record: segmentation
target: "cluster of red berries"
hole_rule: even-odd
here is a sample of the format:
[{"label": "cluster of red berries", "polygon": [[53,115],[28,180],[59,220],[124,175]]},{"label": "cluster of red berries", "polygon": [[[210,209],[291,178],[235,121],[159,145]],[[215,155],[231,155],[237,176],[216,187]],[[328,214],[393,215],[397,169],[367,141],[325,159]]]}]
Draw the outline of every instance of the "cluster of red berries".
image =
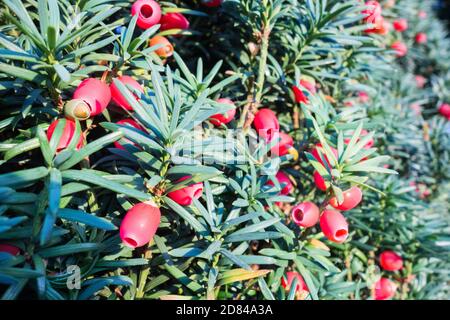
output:
[{"label": "cluster of red berries", "polygon": [[[182,13],[169,13],[163,14],[160,6],[155,0],[136,0],[132,6],[131,13],[133,16],[137,15],[137,26],[145,30],[150,28],[157,24],[160,24],[160,30],[163,31],[173,29],[185,30],[189,28],[189,21]],[[166,37],[157,35],[152,38],[149,43],[151,47],[158,45],[161,47],[154,51],[162,58],[167,58],[172,56],[174,50],[172,45]]]},{"label": "cluster of red berries", "polygon": [[[387,35],[391,27],[388,21],[385,20],[382,14],[382,8],[379,2],[370,0],[365,3],[366,8],[361,13],[365,15],[364,22],[369,23],[375,25],[374,27],[365,30],[366,33],[374,33],[382,35]],[[408,48],[406,44],[400,40],[397,40],[392,43],[391,47],[396,53],[396,57],[402,57],[406,55],[408,51]],[[403,18],[392,21],[392,26],[394,30],[400,33],[405,32],[408,28],[408,21]],[[427,42],[427,36],[424,32],[420,32],[415,35],[415,40],[417,44],[423,44]],[[425,12],[421,11],[419,14],[419,18],[423,19],[427,16]]]},{"label": "cluster of red berries", "polygon": [[[343,201],[339,202],[337,197],[333,197],[326,203],[334,209],[325,209],[321,214],[318,206],[311,202],[304,202],[294,206],[291,212],[292,220],[298,225],[305,228],[311,227],[320,221],[320,226],[323,233],[329,240],[338,243],[344,242],[348,236],[348,224],[345,218],[339,211],[347,211],[355,208],[362,201],[362,192],[359,187],[353,186],[343,192]],[[322,144],[318,143],[311,151],[312,156],[325,168],[324,160],[329,168],[333,167],[324,152]],[[313,178],[316,186],[319,190],[326,191],[330,186],[329,182],[325,181],[318,171],[314,171]],[[367,149],[373,147],[373,139],[370,139],[364,147]],[[337,149],[330,146],[330,148],[336,158],[338,157]],[[362,129],[362,135],[366,135],[368,132]],[[346,139],[343,141],[347,144],[350,139]],[[319,155],[322,154],[323,158]]]},{"label": "cluster of red berries", "polygon": [[[81,82],[75,91],[72,99],[65,106],[66,119],[64,128],[57,147],[58,152],[68,147],[75,133],[76,124],[73,119],[85,120],[91,117],[101,114],[106,108],[112,100],[119,106],[127,110],[132,110],[132,106],[130,105],[114,83],[108,86],[105,82],[95,78],[87,78]],[[121,82],[134,88],[143,93],[144,91],[141,85],[131,77],[126,75],[116,78]],[[59,122],[59,119],[49,125],[47,132],[47,137],[50,140],[54,133],[55,129]],[[139,125],[134,120],[128,119],[122,121],[134,126],[139,129]],[[84,137],[81,135],[75,149],[81,148],[84,143]],[[135,96],[136,100],[139,98]]]},{"label": "cluster of red berries", "polygon": [[[124,244],[130,247],[134,248],[142,246],[148,243],[153,237],[160,223],[161,214],[159,208],[152,202],[140,203],[132,207],[126,214],[120,226],[120,236]],[[167,196],[175,202],[182,206],[189,206],[193,203],[194,199],[198,199],[202,196],[203,190],[203,183],[197,182],[167,193]],[[234,117],[236,110],[232,109],[224,114],[218,114],[211,117],[210,122],[216,126],[229,123]],[[126,119],[121,122],[130,124],[140,130],[144,130],[141,126],[130,119]],[[221,98],[216,101],[220,103],[235,105],[229,98]],[[175,181],[179,183],[192,177],[191,176],[185,176]],[[121,147],[120,145],[115,147]]]},{"label": "cluster of red berries", "polygon": [[260,138],[264,139],[265,143],[270,143],[274,138],[278,141],[271,149],[272,154],[280,157],[296,151],[293,147],[293,140],[291,136],[285,133],[280,131],[280,127],[279,122],[275,113],[271,110],[266,108],[262,108],[254,115],[253,125],[257,132]]},{"label": "cluster of red berries", "polygon": [[[171,30],[185,30],[189,29],[190,24],[188,19],[181,13],[177,12],[170,12],[163,14],[160,5],[155,0],[136,0],[132,6],[131,13],[133,16],[138,15],[136,23],[138,27],[145,30],[150,28],[160,23],[160,31]],[[161,47],[154,51],[162,58],[164,59],[173,55],[174,48],[168,39],[163,36],[157,35],[152,38],[149,43],[151,47],[158,45]],[[216,7],[222,4],[223,0],[206,0],[201,3],[208,7]]]},{"label": "cluster of red berries", "polygon": [[344,216],[339,212],[350,210],[356,207],[362,201],[362,192],[360,188],[354,186],[349,189],[344,191],[343,194],[344,200],[340,204],[335,196],[328,201],[328,204],[335,209],[325,209],[321,214],[319,207],[315,204],[311,202],[303,202],[293,207],[291,213],[292,220],[299,226],[306,228],[312,227],[319,222],[322,231],[325,236],[329,240],[336,243],[342,243],[348,238],[348,224]]},{"label": "cluster of red berries", "polygon": [[[397,285],[391,280],[385,277],[381,277],[375,284],[374,292],[374,296],[375,300],[387,300],[393,298],[395,294],[397,289]],[[403,258],[396,253],[388,250],[381,253],[379,257],[379,261],[380,265],[383,270],[392,272],[401,270],[403,267]]]},{"label": "cluster of red berries", "polygon": [[[257,132],[259,137],[268,143],[276,139],[277,143],[271,147],[270,154],[280,157],[291,153],[296,159],[297,155],[297,152],[293,145],[294,145],[293,138],[289,135],[280,131],[280,126],[276,115],[272,110],[265,108],[261,108],[255,115],[253,121],[253,125]],[[278,171],[275,177],[282,187],[279,195],[288,195],[293,191],[294,187],[290,179],[283,171]],[[275,184],[270,180],[267,185],[273,186]],[[277,202],[276,205],[281,206],[281,202]]]}]

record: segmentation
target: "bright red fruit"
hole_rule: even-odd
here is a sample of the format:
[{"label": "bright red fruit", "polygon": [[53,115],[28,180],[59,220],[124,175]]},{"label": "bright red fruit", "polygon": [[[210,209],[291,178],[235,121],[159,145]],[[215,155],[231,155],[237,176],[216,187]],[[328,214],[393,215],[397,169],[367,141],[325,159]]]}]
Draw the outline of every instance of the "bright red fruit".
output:
[{"label": "bright red fruit", "polygon": [[220,6],[223,2],[223,0],[202,0],[201,3],[206,6],[209,7],[216,7]]},{"label": "bright red fruit", "polygon": [[157,35],[150,39],[149,43],[150,47],[152,47],[157,45],[161,45],[163,46],[155,50],[155,53],[160,57],[164,59],[169,57],[173,55],[174,49],[172,45],[169,40],[165,37]]},{"label": "bright red fruit", "polygon": [[[287,195],[291,193],[293,189],[293,185],[289,178],[284,172],[280,171],[278,171],[277,175],[276,173],[276,178],[282,188],[282,189],[280,192],[281,195]],[[275,184],[271,181],[268,181],[267,184],[272,186]]]},{"label": "bright red fruit", "polygon": [[447,118],[447,120],[450,120],[450,105],[446,103],[442,103],[444,104],[441,104],[438,110],[441,115]]},{"label": "bright red fruit", "polygon": [[367,1],[365,4],[366,8],[362,12],[365,16],[364,21],[367,23],[374,23],[381,17],[382,13],[382,9],[380,3],[377,1]]},{"label": "bright red fruit", "polygon": [[293,93],[294,91],[295,101],[298,103],[308,103],[309,101],[305,94],[303,92],[299,87],[294,85],[295,86],[292,86]]},{"label": "bright red fruit", "polygon": [[[327,163],[330,168],[331,166],[330,161],[327,156],[323,147],[321,143],[319,143],[315,145],[315,147],[311,150],[310,154],[311,153],[315,159],[325,167],[325,165],[319,153],[319,151]],[[330,146],[330,148],[336,159],[338,158],[338,150]]]},{"label": "bright red fruit", "polygon": [[288,271],[287,273],[286,271],[286,276],[281,278],[281,286],[287,291],[289,291],[292,284],[295,278],[297,279],[297,283],[295,291],[297,292],[301,291],[305,291],[309,292],[308,288],[301,275],[297,272],[292,271]]},{"label": "bright red fruit", "polygon": [[364,103],[367,103],[370,99],[369,95],[365,92],[363,91],[359,91],[358,93],[358,97],[360,101],[360,102]]},{"label": "bright red fruit", "polygon": [[140,247],[145,245],[153,238],[160,223],[161,216],[160,209],[153,204],[147,203],[140,203],[133,206],[126,214],[120,225],[120,238],[124,244],[132,248]]},{"label": "bright red fruit", "polygon": [[402,57],[406,55],[408,51],[407,45],[400,41],[395,41],[391,46],[392,49],[396,51],[396,56],[398,57]]},{"label": "bright red fruit", "polygon": [[[183,206],[188,206],[192,204],[193,200],[201,197],[203,190],[203,183],[199,182],[193,184],[174,191],[168,193],[167,196],[177,203]],[[190,176],[185,176],[181,178],[176,182],[180,182],[190,178]]]},{"label": "bright red fruit", "polygon": [[16,256],[20,253],[20,249],[18,247],[7,244],[0,244],[0,252],[5,252],[10,254],[14,256]]},{"label": "bright red fruit", "polygon": [[397,289],[397,285],[393,282],[390,280],[386,278],[380,278],[380,280],[376,283],[375,288],[375,300],[387,300],[392,298],[395,294]]},{"label": "bright red fruit", "polygon": [[272,110],[265,108],[258,110],[254,117],[253,125],[257,131],[258,135],[268,141],[272,140],[276,133],[278,133],[280,128],[278,120],[276,114]]},{"label": "bright red fruit", "polygon": [[302,86],[312,93],[316,93],[317,91],[316,86],[312,83],[306,80],[302,79],[300,81],[300,85]]},{"label": "bright red fruit", "polygon": [[89,78],[82,81],[78,86],[73,95],[73,99],[79,99],[83,101],[88,104],[90,111],[90,116],[94,116],[99,114],[103,112],[108,105],[111,99],[111,94],[109,86],[104,82],[98,79],[94,78]]},{"label": "bright red fruit", "polygon": [[313,176],[314,181],[316,186],[319,190],[326,191],[328,188],[325,179],[320,175],[318,171],[314,171]]},{"label": "bright red fruit", "polygon": [[384,18],[380,16],[372,23],[376,25],[373,28],[364,30],[365,33],[374,33],[382,35],[387,35],[390,29],[390,25]]},{"label": "bright red fruit", "polygon": [[294,142],[291,136],[285,133],[281,132],[280,132],[276,134],[274,138],[276,139],[280,138],[280,140],[275,146],[271,148],[271,152],[272,154],[280,157],[285,155],[289,153],[289,149],[293,147]]},{"label": "bright red fruit", "polygon": [[143,29],[147,29],[159,23],[161,18],[161,9],[159,5],[156,1],[152,0],[138,0],[132,5],[131,12],[132,15],[138,15],[137,21],[136,23],[139,27]]},{"label": "bright red fruit", "polygon": [[[65,125],[56,150],[58,152],[68,147],[74,135],[76,128],[75,122],[69,119],[65,119]],[[60,120],[58,119],[51,123],[47,130],[47,137],[49,142],[54,132]],[[84,141],[82,133],[80,134],[79,140],[75,148],[76,150],[80,149],[83,145]]]},{"label": "bright red fruit", "polygon": [[403,267],[403,259],[397,253],[388,250],[381,253],[379,258],[381,267],[385,270],[388,271],[397,271],[402,269]]},{"label": "bright red fruit", "polygon": [[305,202],[298,204],[292,208],[291,215],[294,222],[298,225],[306,228],[314,226],[319,220],[319,214],[320,216],[319,208],[314,203],[310,202]]},{"label": "bright red fruit", "polygon": [[[131,119],[124,119],[119,121],[118,120],[117,124],[122,125],[128,125],[142,131],[144,131],[144,128],[138,123],[135,120]],[[121,140],[117,141],[115,141],[114,144],[115,147],[120,149],[125,150],[125,149],[119,141]],[[136,145],[135,143],[125,138],[120,139],[123,140],[131,144]]]},{"label": "bright red fruit", "polygon": [[421,32],[420,32],[416,34],[415,39],[416,43],[421,44],[423,44],[427,42],[427,35],[425,33]]},{"label": "bright red fruit", "polygon": [[421,10],[421,11],[418,12],[418,17],[421,19],[425,19],[427,17],[427,13],[426,12]]},{"label": "bright red fruit", "polygon": [[[127,110],[131,110],[133,109],[126,99],[120,92],[116,85],[115,85],[113,81],[110,85],[110,88],[112,99],[117,105]],[[126,86],[130,86],[134,88],[143,93],[144,91],[141,85],[133,78],[129,76],[126,75],[124,76],[116,78]],[[136,100],[138,100],[136,96],[135,95]]]},{"label": "bright red fruit", "polygon": [[344,216],[340,212],[333,210],[325,210],[322,214],[320,218],[320,226],[323,233],[330,241],[338,243],[343,243],[347,239],[348,235],[348,224]]},{"label": "bright red fruit", "polygon": [[425,85],[427,81],[428,80],[424,77],[420,75],[416,75],[415,77],[415,81],[418,88],[423,88]]},{"label": "bright red fruit", "polygon": [[394,21],[393,24],[394,29],[399,32],[403,32],[407,30],[408,28],[408,22],[407,20],[402,18]]},{"label": "bright red fruit", "polygon": [[165,13],[161,18],[160,23],[161,25],[160,30],[162,31],[172,29],[178,29],[185,30],[189,28],[189,22],[185,16],[183,14],[179,13]]},{"label": "bright red fruit", "polygon": [[[233,120],[236,113],[236,109],[235,108],[228,111],[224,114],[217,114],[210,117],[210,121],[213,125],[218,126],[222,124],[226,124],[232,121]],[[227,104],[235,106],[232,100],[231,100],[227,98],[221,98],[216,100],[216,102],[223,104]]]},{"label": "bright red fruit", "polygon": [[345,191],[343,191],[343,195],[344,199],[343,203],[339,204],[337,198],[335,197],[331,198],[329,202],[329,204],[335,208],[336,209],[344,211],[350,210],[354,208],[361,202],[362,198],[362,193],[361,189],[355,186]]}]

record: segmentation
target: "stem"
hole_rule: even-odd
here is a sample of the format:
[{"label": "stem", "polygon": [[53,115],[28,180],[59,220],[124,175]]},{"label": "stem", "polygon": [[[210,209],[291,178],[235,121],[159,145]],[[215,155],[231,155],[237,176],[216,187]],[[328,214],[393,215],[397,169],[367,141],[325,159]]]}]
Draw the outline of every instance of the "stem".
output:
[{"label": "stem", "polygon": [[299,124],[299,119],[300,115],[299,112],[299,108],[297,104],[296,104],[293,109],[293,115],[294,129],[299,129],[300,125]]},{"label": "stem", "polygon": [[[140,271],[139,280],[139,286],[137,289],[136,294],[136,298],[140,299],[144,297],[145,291],[145,287],[147,280],[148,275],[149,275],[150,268],[151,267],[147,266]],[[150,259],[152,255],[152,253],[150,249],[149,250],[150,245],[153,240],[150,240],[149,244],[147,244],[144,255],[144,259]]]},{"label": "stem", "polygon": [[256,85],[256,90],[257,90],[255,98],[255,102],[258,106],[261,99],[264,85],[265,77],[265,72],[267,63],[268,53],[269,41],[270,31],[270,27],[266,25],[263,29],[262,33],[261,46],[261,55],[259,63],[258,74]]},{"label": "stem", "polygon": [[[258,68],[257,80],[254,86],[256,93],[249,94],[249,101],[244,107],[240,120],[240,125],[243,126],[244,130],[250,126],[254,116],[260,104],[265,80],[265,72],[267,65],[268,52],[269,44],[269,38],[271,30],[270,26],[267,24],[262,28],[261,39],[261,43],[260,56]],[[253,84],[250,88],[253,89]]]},{"label": "stem", "polygon": [[[351,254],[348,250],[348,246],[345,250],[345,264],[347,271],[347,280],[348,282],[352,282],[353,280],[351,266]],[[354,294],[352,293],[350,293],[350,299],[353,300],[354,300]]]}]

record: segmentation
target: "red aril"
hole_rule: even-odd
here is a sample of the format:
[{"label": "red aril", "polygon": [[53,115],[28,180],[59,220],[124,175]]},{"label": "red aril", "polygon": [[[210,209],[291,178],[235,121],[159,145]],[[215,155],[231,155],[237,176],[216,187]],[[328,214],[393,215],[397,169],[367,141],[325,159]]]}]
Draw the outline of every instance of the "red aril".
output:
[{"label": "red aril", "polygon": [[234,106],[234,109],[229,110],[223,114],[217,114],[210,117],[210,122],[215,126],[219,126],[223,124],[227,124],[233,120],[236,113],[236,109],[233,101],[227,98],[221,98],[216,100],[216,102],[223,104],[227,104],[232,105]]},{"label": "red aril", "polygon": [[343,191],[343,196],[344,198],[342,203],[338,203],[337,197],[334,197],[330,199],[329,204],[334,207],[334,208],[339,210],[344,211],[350,210],[354,208],[361,202],[362,198],[362,192],[360,188],[355,186],[347,190]]},{"label": "red aril", "polygon": [[344,216],[340,212],[333,210],[325,210],[322,214],[320,218],[320,226],[323,233],[330,241],[338,243],[343,243],[347,239],[348,235],[348,224]]},{"label": "red aril", "polygon": [[382,252],[379,257],[380,264],[383,269],[387,271],[397,271],[402,269],[403,267],[403,259],[396,253],[393,251],[387,250],[383,252]]},{"label": "red aril", "polygon": [[[130,111],[133,110],[132,106],[122,94],[113,81],[110,85],[110,87],[112,99],[117,105],[125,109]],[[130,86],[134,88],[143,93],[144,91],[141,85],[133,78],[127,75],[119,77],[116,79],[126,86]],[[137,102],[138,98],[133,94]]]},{"label": "red aril", "polygon": [[319,214],[320,216],[319,208],[314,203],[310,202],[305,202],[298,204],[292,208],[291,215],[294,222],[298,225],[305,228],[314,226],[319,220]]},{"label": "red aril", "polygon": [[160,209],[153,203],[140,203],[133,206],[126,214],[120,226],[120,238],[124,244],[132,248],[140,247],[145,245],[153,238],[160,223],[161,216]]}]

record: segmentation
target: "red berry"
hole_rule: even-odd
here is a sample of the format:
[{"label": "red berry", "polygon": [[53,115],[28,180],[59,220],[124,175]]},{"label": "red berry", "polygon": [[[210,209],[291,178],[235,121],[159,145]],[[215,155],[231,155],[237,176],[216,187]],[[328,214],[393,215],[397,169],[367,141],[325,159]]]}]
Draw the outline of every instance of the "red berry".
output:
[{"label": "red berry", "polygon": [[[144,131],[144,128],[138,123],[135,120],[131,119],[124,119],[119,121],[118,120],[117,124],[122,125],[128,125],[142,131]],[[114,144],[115,147],[120,149],[125,150],[125,149],[119,141],[121,140],[117,141],[115,141]],[[135,143],[125,138],[120,139],[123,140],[130,144],[136,145]]]},{"label": "red berry", "polygon": [[173,55],[174,49],[172,45],[167,38],[162,36],[157,35],[150,39],[149,43],[150,47],[152,47],[158,45],[163,45],[163,46],[155,50],[155,53],[162,58],[167,58]]},{"label": "red berry", "polygon": [[[321,154],[327,163],[328,166],[331,167],[330,161],[327,156],[323,147],[321,143],[319,143],[315,145],[315,147],[311,150],[310,154],[311,153],[315,159],[325,167],[326,167],[320,155]],[[330,148],[336,159],[338,158],[338,150],[330,146]],[[320,154],[319,153],[320,150]]]},{"label": "red berry", "polygon": [[137,22],[136,21],[137,26],[143,29],[148,29],[153,26],[159,23],[161,18],[161,9],[159,5],[156,1],[150,0],[138,0],[132,5],[131,12],[132,15],[138,15]]},{"label": "red berry", "polygon": [[399,32],[403,32],[407,30],[408,28],[408,24],[407,20],[402,18],[394,21],[393,24],[394,29]]},{"label": "red berry", "polygon": [[424,77],[420,75],[416,75],[415,77],[415,81],[418,88],[423,88],[425,85],[427,81],[428,80]]},{"label": "red berry", "polygon": [[304,202],[299,204],[298,204],[292,208],[292,212],[291,213],[293,221],[298,225],[306,228],[314,226],[319,220],[319,216],[320,214],[319,209],[314,203],[310,202]]},{"label": "red berry", "polygon": [[337,198],[335,197],[331,198],[329,202],[329,204],[335,208],[336,209],[344,211],[350,210],[354,208],[361,202],[362,198],[362,193],[361,189],[355,186],[345,191],[343,191],[343,196],[344,198],[343,203],[339,204]]},{"label": "red berry", "polygon": [[265,108],[259,110],[255,115],[253,122],[253,125],[257,131],[258,135],[268,141],[272,140],[275,134],[279,132],[279,128],[280,128],[278,120],[276,114],[270,109]]},{"label": "red berry", "polygon": [[78,86],[73,95],[73,99],[78,99],[82,100],[87,103],[90,109],[90,116],[94,116],[99,114],[103,112],[108,105],[111,99],[111,94],[109,86],[104,82],[98,79],[94,78],[89,78],[82,81]]},{"label": "red berry", "polygon": [[365,16],[364,21],[367,23],[373,23],[375,22],[381,17],[382,13],[382,9],[380,3],[377,1],[367,1],[365,4],[366,8],[362,12]]},{"label": "red berry", "polygon": [[160,209],[154,205],[146,203],[140,203],[133,206],[126,214],[120,225],[120,236],[123,243],[132,248],[140,247],[145,245],[153,238],[160,223],[161,216]]},{"label": "red berry", "polygon": [[380,278],[380,280],[376,283],[375,288],[375,300],[387,300],[392,298],[395,294],[397,289],[397,285],[393,282],[390,280],[386,278]]},{"label": "red berry", "polygon": [[302,79],[300,81],[300,85],[302,86],[312,93],[316,93],[317,91],[317,90],[314,84],[306,80]]},{"label": "red berry", "polygon": [[406,55],[408,51],[408,49],[407,47],[403,42],[399,41],[395,41],[391,46],[391,48],[395,50],[397,58],[398,57],[402,57]]},{"label": "red berry", "polygon": [[446,103],[444,103],[440,105],[439,109],[439,113],[443,116],[447,118],[447,120],[450,120],[450,105]]},{"label": "red berry", "polygon": [[415,39],[416,43],[421,44],[423,44],[427,42],[427,35],[425,33],[421,32],[420,32],[416,34]]},{"label": "red berry", "polygon": [[294,91],[295,101],[298,103],[308,103],[309,101],[309,100],[303,92],[299,87],[294,85],[295,86],[292,86],[293,93]]},{"label": "red berry", "polygon": [[287,273],[286,271],[286,276],[281,278],[281,286],[287,291],[291,290],[290,289],[291,285],[295,278],[297,279],[297,283],[295,291],[297,292],[301,291],[305,291],[309,292],[308,288],[302,277],[298,272],[288,271]]},{"label": "red berry", "polygon": [[344,216],[340,212],[333,210],[325,210],[322,214],[320,218],[320,226],[323,233],[330,241],[338,243],[343,243],[347,239],[348,235],[348,224]]},{"label": "red berry", "polygon": [[189,28],[189,22],[185,16],[180,13],[167,13],[161,17],[160,23],[161,25],[160,30],[162,31],[172,29],[178,29],[185,30]]},{"label": "red berry", "polygon": [[421,10],[421,11],[418,12],[418,17],[421,19],[425,19],[427,17],[427,13],[426,12]]},{"label": "red berry", "polygon": [[216,7],[220,6],[223,2],[223,0],[202,0],[201,3],[206,6],[209,7]]},{"label": "red berry", "polygon": [[0,253],[3,252],[9,253],[10,254],[14,256],[16,256],[20,254],[20,249],[18,247],[7,244],[0,244]]},{"label": "red berry", "polygon": [[[200,183],[195,183],[177,190],[168,193],[167,196],[177,203],[183,206],[187,206],[191,205],[194,199],[200,198],[203,192],[203,183],[199,182]],[[176,182],[180,182],[190,178],[190,176],[185,176],[181,178]]]},{"label": "red berry", "polygon": [[[374,141],[373,139],[369,139],[369,140],[364,147],[364,148],[368,149],[372,147],[374,145]],[[362,130],[361,131],[361,136],[363,137],[367,135],[368,133],[368,131],[364,129]]]},{"label": "red berry", "polygon": [[365,92],[364,91],[360,91],[359,93],[358,91],[358,97],[360,101],[360,102],[365,103],[367,103],[370,99],[369,95]]},{"label": "red berry", "polygon": [[[280,171],[278,171],[277,175],[276,173],[276,178],[280,185],[281,185],[282,189],[280,192],[281,195],[287,195],[291,193],[293,189],[293,185],[289,178],[284,172]],[[267,184],[272,186],[275,184],[271,181],[268,181]]]},{"label": "red berry", "polygon": [[293,147],[293,140],[291,136],[285,133],[281,132],[280,132],[276,134],[274,138],[276,139],[280,138],[280,140],[276,145],[271,148],[271,152],[272,154],[280,157],[285,155],[289,153],[289,149]]},{"label": "red berry", "polygon": [[318,171],[314,171],[313,176],[314,181],[316,186],[319,190],[326,191],[328,188],[325,179],[320,175]]},{"label": "red berry", "polygon": [[[65,125],[62,132],[56,151],[58,152],[68,147],[75,133],[76,125],[74,121],[68,119],[64,119],[65,121]],[[60,120],[58,119],[51,123],[47,130],[47,137],[49,141],[50,141],[57,126]],[[77,150],[81,148],[84,142],[82,133],[80,135],[79,140],[75,148]]]},{"label": "red berry", "polygon": [[374,33],[382,35],[387,35],[390,29],[390,25],[381,15],[380,17],[376,18],[374,22],[371,23],[375,25],[373,28],[364,30],[365,33]]},{"label": "red berry", "polygon": [[[131,110],[133,109],[124,96],[122,95],[117,87],[113,81],[110,85],[110,88],[112,99],[117,105],[127,110]],[[142,87],[136,80],[129,76],[123,76],[116,78],[126,86],[130,86],[134,88],[143,93],[144,91]],[[138,100],[139,99],[135,96],[136,100]]]},{"label": "red berry", "polygon": [[385,270],[388,271],[397,271],[402,269],[403,267],[403,259],[397,253],[388,250],[381,253],[379,258],[381,267]]},{"label": "red berry", "polygon": [[[210,117],[210,121],[213,125],[218,126],[222,124],[226,124],[232,121],[233,120],[236,113],[236,108],[229,110],[224,114],[217,114]],[[233,102],[233,101],[227,98],[221,98],[216,100],[216,102],[223,104],[227,104],[235,106]]]}]

